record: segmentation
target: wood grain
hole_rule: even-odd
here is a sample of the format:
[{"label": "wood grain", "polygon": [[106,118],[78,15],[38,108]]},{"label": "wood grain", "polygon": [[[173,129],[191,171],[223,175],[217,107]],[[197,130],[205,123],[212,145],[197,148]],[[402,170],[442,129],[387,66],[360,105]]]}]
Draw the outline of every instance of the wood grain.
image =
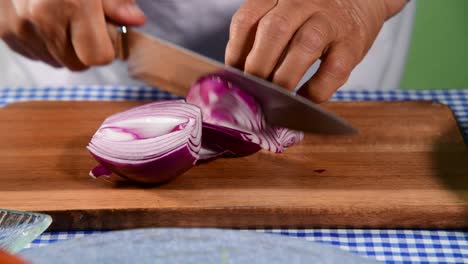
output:
[{"label": "wood grain", "polygon": [[438,103],[426,102],[337,102],[326,104],[327,108],[348,120],[361,131],[357,136],[347,137],[307,135],[303,143],[289,149],[284,154],[274,154],[263,151],[249,157],[217,160],[196,167],[170,183],[152,188],[144,188],[128,185],[116,185],[90,179],[87,172],[96,164],[85,148],[93,133],[108,115],[138,105],[143,102],[23,102],[0,108],[0,208],[46,212],[53,216],[52,230],[111,229],[164,226],[169,227],[269,227],[358,227],[391,228],[406,227],[429,228],[462,228],[468,226],[468,152],[450,108]]}]

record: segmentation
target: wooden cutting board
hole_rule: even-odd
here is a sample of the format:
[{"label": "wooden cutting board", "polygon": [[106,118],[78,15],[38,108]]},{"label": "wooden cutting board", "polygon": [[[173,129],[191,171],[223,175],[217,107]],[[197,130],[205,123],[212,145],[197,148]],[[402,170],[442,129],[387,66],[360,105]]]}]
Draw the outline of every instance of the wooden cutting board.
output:
[{"label": "wooden cutting board", "polygon": [[169,227],[290,227],[459,228],[468,227],[468,152],[450,108],[438,103],[424,102],[338,102],[326,104],[327,108],[345,118],[361,130],[359,135],[347,137],[307,135],[303,143],[288,149],[284,154],[275,154],[263,151],[248,157],[216,160],[196,167],[168,184],[151,188],[141,188],[129,185],[119,186],[91,179],[87,173],[96,164],[84,147],[106,116],[143,103],[139,102],[26,102],[9,105],[0,110],[0,208],[46,212],[53,216],[52,230],[111,229],[164,226]]}]

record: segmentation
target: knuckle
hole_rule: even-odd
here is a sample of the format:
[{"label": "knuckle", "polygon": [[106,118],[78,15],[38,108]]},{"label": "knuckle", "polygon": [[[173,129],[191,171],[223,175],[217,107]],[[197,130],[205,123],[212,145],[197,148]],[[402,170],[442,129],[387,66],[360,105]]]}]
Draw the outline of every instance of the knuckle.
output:
[{"label": "knuckle", "polygon": [[329,100],[331,96],[328,92],[322,91],[316,91],[316,92],[309,95],[310,99],[314,102],[319,103],[323,103]]},{"label": "knuckle", "polygon": [[323,103],[329,100],[333,94],[334,90],[335,91],[334,87],[319,87],[322,89],[313,89],[315,88],[310,85],[313,85],[311,81],[309,81],[299,90],[299,94],[300,94],[305,97],[316,103]]},{"label": "knuckle", "polygon": [[346,55],[342,58],[351,66],[351,70],[353,69],[355,65],[357,65],[364,56],[365,51],[363,49],[364,45],[365,46],[363,42],[355,41],[354,41],[350,39],[343,47],[343,49]]},{"label": "knuckle", "polygon": [[241,29],[249,28],[254,26],[257,22],[257,18],[256,15],[249,11],[240,9],[242,10],[237,11],[234,15],[233,14],[231,25],[234,30]]},{"label": "knuckle", "polygon": [[282,83],[279,83],[279,85],[289,90],[293,90],[297,86],[297,82],[294,81],[290,78],[289,78]]},{"label": "knuckle", "polygon": [[311,53],[315,52],[322,47],[326,45],[327,35],[324,31],[319,29],[316,27],[311,27],[311,28],[306,31],[307,30],[302,30],[297,33],[295,40],[295,44],[297,45],[306,51]]},{"label": "knuckle", "polygon": [[272,15],[266,17],[260,21],[259,27],[264,31],[266,35],[273,38],[284,37],[284,35],[288,35],[291,31],[292,33],[292,28],[290,19],[280,15]]},{"label": "knuckle", "polygon": [[287,89],[288,90],[292,90],[297,86],[297,82],[292,78],[284,76],[275,76],[275,79],[274,77],[273,82],[282,87]]},{"label": "knuckle", "polygon": [[265,73],[263,69],[253,60],[249,57],[248,57],[245,64],[245,71],[248,73],[261,78],[265,78],[268,77],[268,73]]},{"label": "knuckle", "polygon": [[258,68],[257,68],[255,63],[253,63],[251,59],[247,58],[246,62],[245,63],[245,70],[246,72],[251,74],[256,75],[258,74]]},{"label": "knuckle", "polygon": [[346,80],[350,74],[353,68],[353,64],[350,60],[340,59],[336,59],[329,64],[325,73],[326,74],[330,77],[338,81],[342,82]]}]

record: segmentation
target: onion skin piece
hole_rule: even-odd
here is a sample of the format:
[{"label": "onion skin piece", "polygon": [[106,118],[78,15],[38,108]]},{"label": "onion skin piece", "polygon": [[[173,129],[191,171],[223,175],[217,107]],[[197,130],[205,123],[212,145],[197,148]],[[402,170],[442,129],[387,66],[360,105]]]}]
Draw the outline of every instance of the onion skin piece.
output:
[{"label": "onion skin piece", "polygon": [[[100,164],[99,164],[90,171],[89,175],[93,178],[95,179],[99,177],[106,176],[110,176],[112,173],[113,172],[106,167]],[[100,158],[96,156],[91,153],[92,156],[96,159]]]}]

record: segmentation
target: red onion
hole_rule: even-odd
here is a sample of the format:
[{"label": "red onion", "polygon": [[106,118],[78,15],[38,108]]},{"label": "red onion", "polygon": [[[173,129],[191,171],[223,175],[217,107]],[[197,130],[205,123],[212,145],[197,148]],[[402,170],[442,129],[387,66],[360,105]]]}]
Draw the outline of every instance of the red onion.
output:
[{"label": "red onion", "polygon": [[249,155],[259,151],[261,147],[276,152],[282,152],[285,148],[302,140],[303,133],[267,125],[260,107],[253,98],[234,85],[215,76],[203,78],[193,86],[188,95],[187,102],[183,100],[163,101],[152,103],[137,107],[109,116],[99,128],[92,138],[87,148],[99,165],[90,172],[91,177],[109,176],[112,172],[125,179],[142,183],[160,183],[168,181],[182,174],[191,168],[197,163],[220,157],[236,157]]}]

